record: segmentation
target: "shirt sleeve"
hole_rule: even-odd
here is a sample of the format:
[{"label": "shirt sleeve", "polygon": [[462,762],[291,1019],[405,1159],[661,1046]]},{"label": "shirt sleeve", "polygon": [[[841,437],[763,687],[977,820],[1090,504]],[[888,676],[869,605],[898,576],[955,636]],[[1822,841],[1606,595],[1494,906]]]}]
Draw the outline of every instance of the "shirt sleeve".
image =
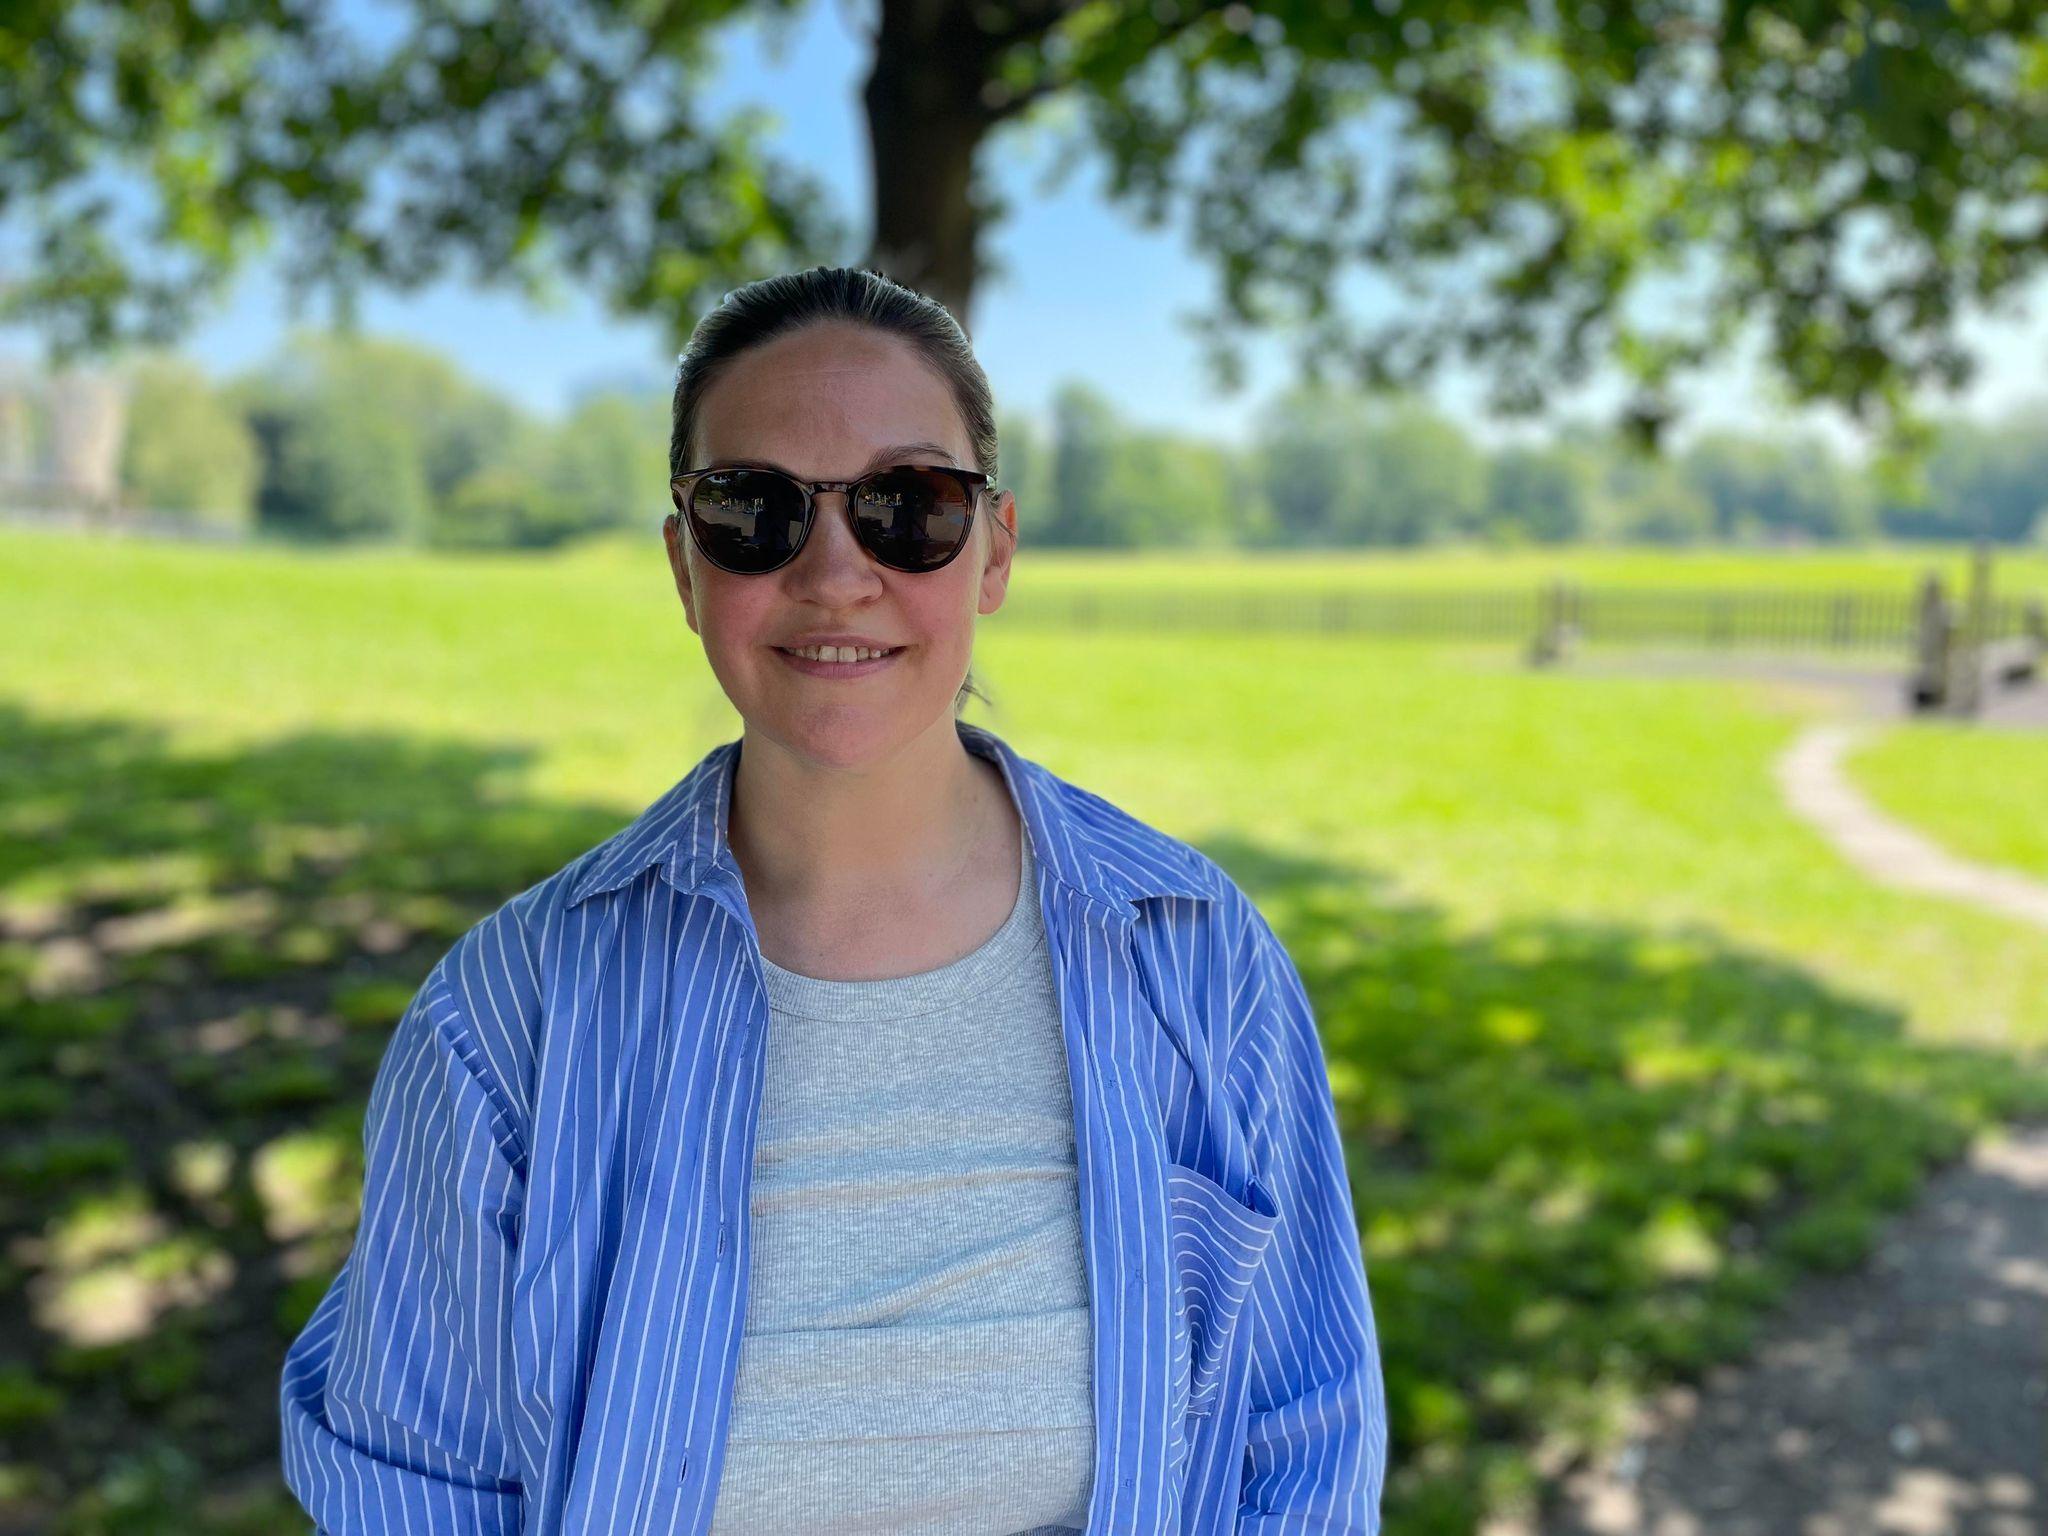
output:
[{"label": "shirt sleeve", "polygon": [[524,1500],[504,1415],[510,1401],[509,1298],[526,1169],[503,1094],[487,1074],[445,979],[445,962],[431,973],[398,1023],[373,1082],[364,1124],[365,1168],[362,1210],[351,1252],[284,1359],[280,1395],[284,1481],[324,1535],[511,1536],[520,1529]]},{"label": "shirt sleeve", "polygon": [[1377,1536],[1388,1445],[1385,1396],[1370,1294],[1342,1144],[1317,1025],[1297,968],[1262,914],[1250,907],[1250,965],[1239,1005],[1244,1022],[1230,1064],[1246,1109],[1252,1166],[1278,1205],[1280,1220],[1251,1290],[1248,1430],[1237,1531],[1270,1536]]}]

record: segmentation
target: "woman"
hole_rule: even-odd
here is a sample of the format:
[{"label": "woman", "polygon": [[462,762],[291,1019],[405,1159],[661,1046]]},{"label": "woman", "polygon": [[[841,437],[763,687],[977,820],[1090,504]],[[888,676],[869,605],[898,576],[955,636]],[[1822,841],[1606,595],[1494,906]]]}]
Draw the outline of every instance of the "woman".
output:
[{"label": "woman", "polygon": [[946,309],[869,271],[820,268],[743,287],[701,322],[681,362],[674,400],[667,548],[686,618],[745,724],[634,822],[478,923],[433,969],[394,1032],[368,1105],[363,1215],[347,1262],[284,1360],[281,1397],[287,1482],[329,1533],[1374,1532],[1387,1447],[1382,1379],[1355,1219],[1314,1019],[1293,965],[1259,912],[1217,864],[961,721],[976,617],[1002,605],[1015,544],[1014,496],[993,486],[997,439],[988,382]]}]

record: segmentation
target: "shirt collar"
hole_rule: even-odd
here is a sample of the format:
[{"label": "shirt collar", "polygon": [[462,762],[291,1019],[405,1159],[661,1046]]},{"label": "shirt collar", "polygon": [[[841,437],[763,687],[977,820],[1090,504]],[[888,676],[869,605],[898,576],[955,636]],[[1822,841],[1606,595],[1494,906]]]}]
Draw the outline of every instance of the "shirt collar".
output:
[{"label": "shirt collar", "polygon": [[[1019,754],[991,730],[955,720],[964,747],[997,763],[1022,814],[1035,859],[1061,884],[1127,918],[1137,900],[1151,895],[1215,899],[1220,895],[1219,871],[1193,850]],[[567,899],[570,906],[629,883],[657,864],[670,884],[686,894],[698,890],[719,868],[739,879],[725,832],[733,775],[741,744],[732,740],[713,749],[681,780],[624,829],[592,850]]]}]

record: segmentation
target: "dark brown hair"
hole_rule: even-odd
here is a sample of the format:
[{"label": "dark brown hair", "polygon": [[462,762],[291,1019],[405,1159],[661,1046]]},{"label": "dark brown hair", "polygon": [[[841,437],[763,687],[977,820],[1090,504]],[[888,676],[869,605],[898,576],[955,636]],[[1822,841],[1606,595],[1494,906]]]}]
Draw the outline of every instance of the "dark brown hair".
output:
[{"label": "dark brown hair", "polygon": [[[950,388],[971,444],[976,468],[988,475],[991,497],[998,483],[998,441],[992,390],[962,328],[946,306],[871,269],[817,266],[800,272],[768,277],[732,290],[698,322],[679,360],[673,396],[669,460],[671,476],[690,468],[700,403],[709,384],[746,351],[814,324],[835,322],[859,324],[904,339]],[[976,683],[971,666],[955,699],[956,718],[970,696],[990,701]],[[993,538],[1001,519],[985,516]]]}]

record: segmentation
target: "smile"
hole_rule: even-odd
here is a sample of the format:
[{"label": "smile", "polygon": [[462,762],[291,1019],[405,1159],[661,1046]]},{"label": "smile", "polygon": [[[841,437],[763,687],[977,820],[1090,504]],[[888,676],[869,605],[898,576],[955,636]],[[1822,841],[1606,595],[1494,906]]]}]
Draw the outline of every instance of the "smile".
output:
[{"label": "smile", "polygon": [[897,648],[878,650],[862,647],[813,646],[786,650],[786,653],[814,660],[845,662],[864,660],[874,657],[893,654]]},{"label": "smile", "polygon": [[836,678],[856,678],[887,668],[901,654],[902,646],[878,652],[854,648],[814,647],[799,651],[770,647],[792,668],[807,675]]}]

